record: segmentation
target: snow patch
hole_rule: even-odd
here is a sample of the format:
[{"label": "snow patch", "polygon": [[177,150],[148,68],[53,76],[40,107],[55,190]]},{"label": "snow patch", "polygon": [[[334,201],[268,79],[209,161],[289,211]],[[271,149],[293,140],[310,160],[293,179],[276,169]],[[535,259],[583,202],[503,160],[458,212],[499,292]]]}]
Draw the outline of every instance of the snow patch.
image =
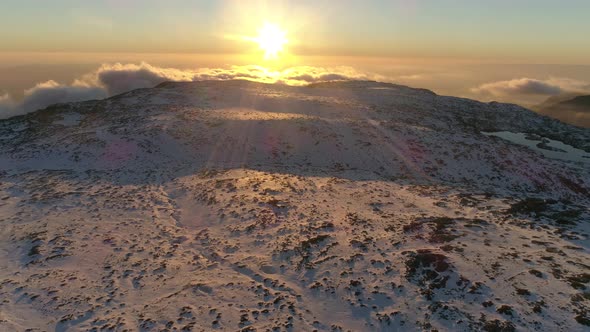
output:
[{"label": "snow patch", "polygon": [[536,135],[533,135],[525,133],[516,133],[505,131],[500,132],[483,132],[481,133],[487,136],[493,136],[501,138],[520,145],[528,147],[540,153],[549,158],[569,161],[590,163],[590,154],[580,149],[575,148],[560,141],[550,139]]}]

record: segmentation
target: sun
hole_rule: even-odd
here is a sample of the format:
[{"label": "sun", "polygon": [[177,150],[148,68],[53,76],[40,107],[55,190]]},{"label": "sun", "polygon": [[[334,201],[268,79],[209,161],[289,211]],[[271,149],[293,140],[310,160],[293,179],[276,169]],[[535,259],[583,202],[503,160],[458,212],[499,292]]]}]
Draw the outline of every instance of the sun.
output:
[{"label": "sun", "polygon": [[286,36],[286,32],[281,29],[276,25],[271,23],[265,22],[263,26],[258,30],[258,36],[251,39],[259,45],[259,48],[265,52],[265,59],[274,59],[278,58],[279,54],[284,51],[284,46],[289,42]]}]

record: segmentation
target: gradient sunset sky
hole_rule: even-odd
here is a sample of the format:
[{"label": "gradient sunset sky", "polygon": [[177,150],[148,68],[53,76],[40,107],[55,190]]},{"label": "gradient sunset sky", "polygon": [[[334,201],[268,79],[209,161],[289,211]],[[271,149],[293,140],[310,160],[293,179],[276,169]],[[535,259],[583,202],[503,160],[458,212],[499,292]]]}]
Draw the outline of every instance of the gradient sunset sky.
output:
[{"label": "gradient sunset sky", "polygon": [[590,43],[584,42],[590,29],[590,1],[582,0],[557,1],[553,0],[478,1],[460,0],[375,0],[371,1],[297,0],[284,1],[140,0],[117,0],[95,1],[67,0],[40,1],[34,0],[3,0],[0,15],[0,51],[16,51],[196,53],[243,53],[245,46],[223,37],[228,34],[250,34],[265,20],[280,24],[296,42],[289,49],[297,55],[345,55],[415,57],[449,57],[521,60],[535,62],[590,64]]},{"label": "gradient sunset sky", "polygon": [[[495,100],[534,105],[555,94],[590,91],[590,45],[588,41],[590,0],[507,0],[485,1],[451,0],[287,0],[279,1],[249,0],[237,1],[190,0],[57,0],[49,1],[27,0],[2,0],[0,10],[0,95],[5,101],[21,99],[31,87],[50,80],[66,85],[106,63],[138,64],[144,62],[157,66],[183,69],[218,68],[253,65],[279,70],[304,66],[327,68],[346,66],[348,71],[367,73],[366,77],[430,89],[436,92],[488,101]],[[278,59],[268,61],[256,43],[250,42],[266,22],[278,25],[286,34],[288,43]]]}]

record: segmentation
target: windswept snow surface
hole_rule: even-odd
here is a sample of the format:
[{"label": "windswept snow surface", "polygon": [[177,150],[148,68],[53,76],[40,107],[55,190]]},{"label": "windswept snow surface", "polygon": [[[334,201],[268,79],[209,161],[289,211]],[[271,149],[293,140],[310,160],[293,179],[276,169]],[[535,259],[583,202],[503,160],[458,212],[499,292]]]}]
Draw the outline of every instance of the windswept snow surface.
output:
[{"label": "windswept snow surface", "polygon": [[300,87],[231,81],[223,82],[166,83],[152,89],[137,90],[105,100],[58,105],[24,116],[0,121],[0,331],[176,331],[180,330],[385,331],[512,331],[516,330],[581,331],[590,328],[590,285],[590,168],[576,162],[550,159],[526,147],[481,133],[505,131],[535,134],[590,152],[590,131],[560,123],[517,106],[438,96],[429,91],[373,82],[339,82]]}]

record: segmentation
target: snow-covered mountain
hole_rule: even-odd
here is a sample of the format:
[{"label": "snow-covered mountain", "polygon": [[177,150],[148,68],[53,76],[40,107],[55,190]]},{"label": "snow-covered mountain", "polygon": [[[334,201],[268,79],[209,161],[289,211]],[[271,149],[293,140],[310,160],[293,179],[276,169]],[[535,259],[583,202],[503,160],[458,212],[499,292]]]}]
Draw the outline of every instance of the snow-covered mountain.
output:
[{"label": "snow-covered mountain", "polygon": [[[239,81],[164,83],[155,88],[137,90],[104,100],[58,105],[31,114],[0,121],[0,330],[166,331],[185,330],[390,331],[457,330],[511,331],[515,330],[582,331],[590,326],[590,130],[568,125],[516,106],[439,96],[429,91],[376,82],[335,82],[296,87]],[[524,133],[538,150],[500,138],[501,132]],[[542,150],[567,156],[578,153],[576,158],[549,158]],[[572,150],[550,146],[556,141]]]}]

